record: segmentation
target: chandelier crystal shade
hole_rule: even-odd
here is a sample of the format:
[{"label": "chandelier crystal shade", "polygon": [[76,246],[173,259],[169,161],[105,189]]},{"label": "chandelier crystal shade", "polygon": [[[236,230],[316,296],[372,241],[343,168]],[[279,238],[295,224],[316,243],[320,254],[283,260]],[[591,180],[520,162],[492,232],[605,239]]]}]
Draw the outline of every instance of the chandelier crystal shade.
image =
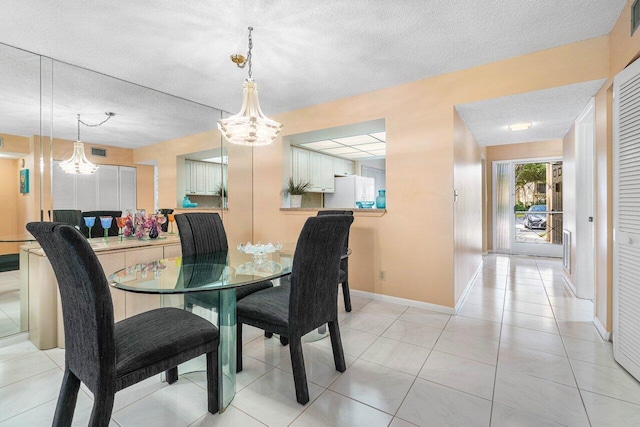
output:
[{"label": "chandelier crystal shade", "polygon": [[249,67],[248,73],[250,77],[244,81],[243,88],[243,103],[239,113],[226,119],[222,119],[218,121],[218,128],[228,142],[236,145],[253,146],[261,146],[271,144],[282,130],[283,126],[279,123],[266,117],[262,111],[259,102],[257,84],[252,78],[251,62],[253,45],[251,33],[253,28],[249,26],[249,50],[246,59],[241,55],[232,55],[232,61],[240,68],[244,68],[248,63]]},{"label": "chandelier crystal shade", "polygon": [[105,123],[116,114],[112,112],[104,113],[108,116],[104,121],[96,124],[87,124],[81,120],[80,114],[77,115],[77,141],[75,142],[72,156],[68,159],[59,163],[59,165],[65,173],[74,174],[84,174],[86,175],[95,173],[99,166],[91,162],[86,157],[84,149],[84,145],[81,141],[80,136],[80,125],[82,124],[88,127],[98,127]]}]

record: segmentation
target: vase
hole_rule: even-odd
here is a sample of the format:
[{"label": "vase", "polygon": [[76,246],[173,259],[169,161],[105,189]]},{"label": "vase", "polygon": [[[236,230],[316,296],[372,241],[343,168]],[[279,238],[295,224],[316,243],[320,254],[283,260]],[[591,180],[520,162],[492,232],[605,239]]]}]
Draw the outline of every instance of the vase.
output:
[{"label": "vase", "polygon": [[382,209],[386,208],[386,190],[380,190],[378,191],[379,195],[376,198],[376,208],[382,208]]},{"label": "vase", "polygon": [[154,221],[149,231],[149,237],[150,239],[154,239],[158,237],[159,236],[159,232],[158,227],[156,222]]},{"label": "vase", "polygon": [[300,208],[302,203],[302,195],[290,195],[290,207],[293,208]]}]

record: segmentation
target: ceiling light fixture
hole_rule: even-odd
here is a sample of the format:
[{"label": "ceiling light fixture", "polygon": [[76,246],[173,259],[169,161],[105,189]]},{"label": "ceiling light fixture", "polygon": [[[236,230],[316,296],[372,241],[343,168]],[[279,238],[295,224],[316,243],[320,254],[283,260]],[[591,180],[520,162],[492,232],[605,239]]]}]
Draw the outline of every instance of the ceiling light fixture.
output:
[{"label": "ceiling light fixture", "polygon": [[248,41],[248,45],[249,49],[246,58],[239,54],[232,55],[231,59],[238,67],[242,69],[248,64],[248,76],[243,85],[243,103],[239,113],[226,119],[222,119],[218,121],[218,128],[225,137],[228,142],[239,145],[252,146],[259,146],[271,144],[280,132],[283,126],[281,124],[266,117],[262,111],[259,102],[257,84],[252,78],[252,49],[253,45],[251,32],[253,31],[253,27],[248,27],[249,32]]},{"label": "ceiling light fixture", "polygon": [[532,124],[531,122],[522,122],[524,123],[520,123],[512,124],[508,125],[509,130],[514,131],[526,130],[531,128]]},{"label": "ceiling light fixture", "polygon": [[84,145],[81,141],[80,136],[80,123],[88,127],[98,127],[105,123],[116,114],[112,112],[105,113],[108,117],[100,123],[94,124],[89,124],[82,121],[80,114],[77,114],[77,119],[78,133],[77,140],[74,144],[73,154],[70,158],[64,161],[59,164],[64,172],[72,174],[91,174],[95,173],[99,166],[89,161],[86,156],[84,150]]}]

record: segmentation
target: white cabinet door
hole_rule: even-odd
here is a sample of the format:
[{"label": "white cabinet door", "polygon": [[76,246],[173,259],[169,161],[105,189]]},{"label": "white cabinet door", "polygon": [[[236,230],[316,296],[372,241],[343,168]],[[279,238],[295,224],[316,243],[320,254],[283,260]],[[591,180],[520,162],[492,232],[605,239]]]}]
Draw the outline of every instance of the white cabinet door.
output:
[{"label": "white cabinet door", "polygon": [[192,162],[189,160],[185,160],[185,166],[184,170],[185,178],[185,195],[192,194],[192,185],[191,178]]},{"label": "white cabinet door", "polygon": [[120,198],[119,209],[126,215],[127,210],[135,211],[137,207],[137,173],[136,168],[120,166],[119,169],[119,196]]},{"label": "white cabinet door", "polygon": [[354,174],[354,166],[353,161],[335,157],[333,157],[334,169],[334,175],[339,176],[348,176]]},{"label": "white cabinet door", "polygon": [[206,163],[197,161],[193,161],[191,169],[191,194],[202,195],[206,195]]},{"label": "white cabinet door", "polygon": [[311,184],[310,191],[315,192],[321,192],[323,185],[324,181],[322,171],[322,159],[323,155],[317,152],[309,152],[309,180]]},{"label": "white cabinet door", "polygon": [[59,165],[60,161],[55,161],[53,165],[53,186],[52,190],[53,200],[53,209],[57,210],[62,209],[76,209],[76,203],[75,174],[68,174],[61,169]]},{"label": "white cabinet door", "polygon": [[207,195],[214,195],[218,192],[222,182],[222,169],[220,164],[214,163],[206,163],[206,182],[205,186]]},{"label": "white cabinet door", "polygon": [[291,175],[295,183],[299,182],[310,181],[309,170],[309,151],[293,147],[291,149],[292,162]]},{"label": "white cabinet door", "polygon": [[97,181],[98,192],[97,205],[97,210],[118,210],[120,202],[119,197],[119,187],[118,182],[119,170],[118,166],[102,165],[98,169],[95,174]]},{"label": "white cabinet door", "polygon": [[321,166],[322,188],[322,192],[329,193],[334,192],[334,178],[333,157],[326,155],[321,155]]}]

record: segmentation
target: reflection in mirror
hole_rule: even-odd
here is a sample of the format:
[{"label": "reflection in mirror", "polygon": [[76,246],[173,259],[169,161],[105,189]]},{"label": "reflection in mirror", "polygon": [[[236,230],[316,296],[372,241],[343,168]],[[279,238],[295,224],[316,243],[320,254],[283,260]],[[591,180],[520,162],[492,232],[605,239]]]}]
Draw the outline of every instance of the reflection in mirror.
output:
[{"label": "reflection in mirror", "polygon": [[41,193],[40,188],[39,169],[41,152],[40,135],[40,104],[41,92],[40,69],[50,64],[45,57],[43,65],[39,56],[0,43],[0,128],[0,201],[2,205],[0,220],[0,337],[26,331],[28,327],[28,310],[26,292],[20,288],[19,261],[19,247],[26,236],[25,226],[27,222],[39,219]]},{"label": "reflection in mirror", "polygon": [[[287,136],[283,137],[283,208],[320,208],[353,209],[361,208],[380,209],[386,208],[386,135],[384,118],[371,121]],[[287,187],[308,183],[306,191],[300,198],[294,188]]]}]

